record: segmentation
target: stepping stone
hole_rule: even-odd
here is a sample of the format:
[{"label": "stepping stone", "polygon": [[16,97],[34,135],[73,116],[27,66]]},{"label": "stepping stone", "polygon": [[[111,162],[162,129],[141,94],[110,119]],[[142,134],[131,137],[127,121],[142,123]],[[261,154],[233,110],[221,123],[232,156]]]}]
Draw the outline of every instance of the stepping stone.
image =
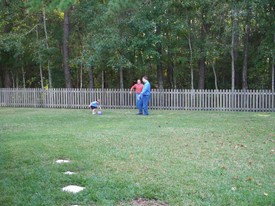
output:
[{"label": "stepping stone", "polygon": [[85,189],[86,188],[74,185],[70,185],[65,187],[64,188],[63,186],[62,191],[74,193],[77,193]]},{"label": "stepping stone", "polygon": [[65,174],[70,175],[77,174],[75,172],[67,171],[65,172],[63,173]]},{"label": "stepping stone", "polygon": [[66,160],[60,159],[55,161],[57,162],[55,163],[60,163],[58,164],[63,163],[69,163],[70,161],[71,160]]}]

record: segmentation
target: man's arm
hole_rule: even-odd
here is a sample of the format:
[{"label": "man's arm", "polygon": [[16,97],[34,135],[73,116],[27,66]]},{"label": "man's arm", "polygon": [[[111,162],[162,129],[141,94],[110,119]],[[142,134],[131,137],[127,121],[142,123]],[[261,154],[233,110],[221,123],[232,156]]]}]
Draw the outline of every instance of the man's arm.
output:
[{"label": "man's arm", "polygon": [[136,88],[136,84],[132,86],[130,90],[130,95],[132,92],[132,90]]}]

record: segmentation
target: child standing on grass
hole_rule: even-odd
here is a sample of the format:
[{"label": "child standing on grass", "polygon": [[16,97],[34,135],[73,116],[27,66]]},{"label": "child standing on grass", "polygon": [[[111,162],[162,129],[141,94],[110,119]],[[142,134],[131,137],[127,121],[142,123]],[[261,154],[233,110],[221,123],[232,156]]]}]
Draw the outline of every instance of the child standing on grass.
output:
[{"label": "child standing on grass", "polygon": [[92,114],[96,114],[96,110],[97,108],[101,109],[100,102],[100,100],[96,100],[96,101],[91,102],[89,106],[92,110]]}]

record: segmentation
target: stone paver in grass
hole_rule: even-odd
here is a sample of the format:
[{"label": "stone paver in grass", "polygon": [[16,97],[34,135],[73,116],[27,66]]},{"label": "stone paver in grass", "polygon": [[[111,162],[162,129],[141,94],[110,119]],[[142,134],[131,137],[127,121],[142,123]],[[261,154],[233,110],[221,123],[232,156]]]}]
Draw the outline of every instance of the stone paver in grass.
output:
[{"label": "stone paver in grass", "polygon": [[69,160],[59,159],[55,161],[57,162],[55,163],[60,163],[58,164],[64,163],[68,163],[72,161]]},{"label": "stone paver in grass", "polygon": [[64,174],[71,175],[78,174],[75,172],[68,171],[64,172]]},{"label": "stone paver in grass", "polygon": [[67,192],[73,193],[77,193],[85,189],[85,187],[83,187],[75,185],[70,185],[65,187],[64,188],[63,186],[62,191]]}]

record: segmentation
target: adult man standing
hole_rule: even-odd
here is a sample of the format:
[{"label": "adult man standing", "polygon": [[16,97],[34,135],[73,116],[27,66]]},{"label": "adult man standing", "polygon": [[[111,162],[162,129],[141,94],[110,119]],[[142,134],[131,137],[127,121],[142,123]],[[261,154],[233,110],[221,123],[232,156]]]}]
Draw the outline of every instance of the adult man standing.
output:
[{"label": "adult man standing", "polygon": [[[150,98],[150,92],[151,88],[150,83],[147,76],[145,76],[142,78],[143,84],[144,82],[144,86],[142,90],[142,91],[139,96],[139,99],[141,99],[142,105],[139,109],[139,113],[138,114],[140,115],[145,114],[143,115],[148,115],[148,106]],[[144,112],[143,114],[142,110],[143,108]]]},{"label": "adult man standing", "polygon": [[136,97],[136,107],[139,109],[141,106],[141,101],[139,97],[140,93],[141,93],[143,88],[143,84],[142,84],[140,79],[138,79],[136,84],[133,85],[130,90],[130,94],[132,94],[132,90],[135,89]]}]

